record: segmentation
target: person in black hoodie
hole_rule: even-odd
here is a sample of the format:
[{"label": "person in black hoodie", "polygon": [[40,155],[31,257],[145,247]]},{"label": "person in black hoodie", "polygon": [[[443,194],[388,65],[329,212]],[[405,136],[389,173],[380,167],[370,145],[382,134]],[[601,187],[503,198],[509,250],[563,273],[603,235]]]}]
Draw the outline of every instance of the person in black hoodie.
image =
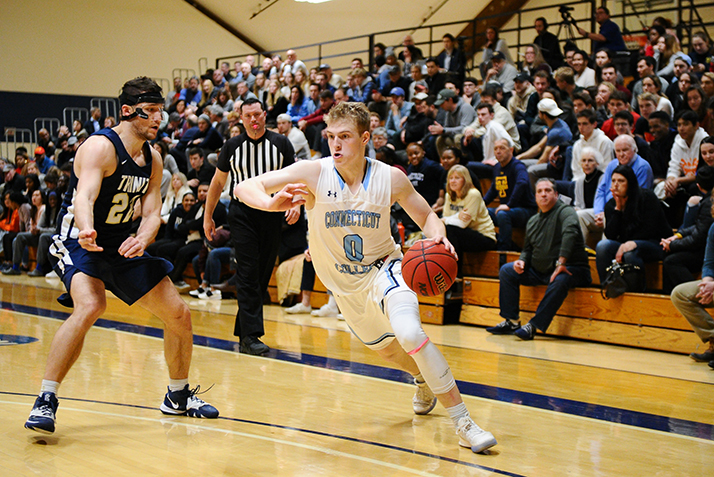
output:
[{"label": "person in black hoodie", "polygon": [[699,205],[698,214],[694,225],[680,229],[677,233],[661,241],[662,248],[668,253],[663,262],[663,293],[670,294],[673,288],[682,283],[695,280],[695,274],[701,272],[708,233],[710,227],[714,221],[711,211],[712,205],[711,191],[714,187],[714,168],[706,165],[697,170],[696,184],[703,196]]},{"label": "person in black hoodie", "polygon": [[640,188],[634,172],[628,165],[619,165],[613,170],[611,188],[613,196],[605,205],[605,238],[598,243],[596,251],[596,265],[601,284],[605,279],[607,267],[615,260],[620,263],[625,263],[643,266],[645,262],[652,262],[662,260],[665,254],[659,241],[671,235],[671,230],[659,200],[651,190]]}]

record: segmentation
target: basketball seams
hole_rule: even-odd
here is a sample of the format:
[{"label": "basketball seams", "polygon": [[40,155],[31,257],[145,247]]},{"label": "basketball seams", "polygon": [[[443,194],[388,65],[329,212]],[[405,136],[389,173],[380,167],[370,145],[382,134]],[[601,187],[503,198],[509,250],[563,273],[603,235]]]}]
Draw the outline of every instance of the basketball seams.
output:
[{"label": "basketball seams", "polygon": [[447,282],[447,289],[456,278],[457,270],[456,261],[452,254],[447,251],[442,243],[436,243],[430,240],[423,240],[416,243],[407,251],[402,262],[402,275],[410,288],[421,295],[434,296],[446,290],[441,291],[442,282],[434,280],[439,276]]}]

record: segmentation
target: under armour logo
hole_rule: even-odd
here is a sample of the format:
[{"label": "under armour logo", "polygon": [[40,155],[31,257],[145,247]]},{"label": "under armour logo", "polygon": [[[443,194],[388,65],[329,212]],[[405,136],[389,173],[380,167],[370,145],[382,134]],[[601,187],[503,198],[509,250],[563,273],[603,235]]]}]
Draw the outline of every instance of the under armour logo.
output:
[{"label": "under armour logo", "polygon": [[329,190],[328,189],[327,196],[330,197],[337,197],[337,193],[335,190],[334,192]]}]

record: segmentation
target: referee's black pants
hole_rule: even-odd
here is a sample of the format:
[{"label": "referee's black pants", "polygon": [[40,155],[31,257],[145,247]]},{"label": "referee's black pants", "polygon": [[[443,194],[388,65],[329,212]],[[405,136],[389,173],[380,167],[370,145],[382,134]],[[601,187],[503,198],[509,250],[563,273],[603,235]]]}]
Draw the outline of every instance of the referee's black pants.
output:
[{"label": "referee's black pants", "polygon": [[229,220],[232,244],[235,249],[238,311],[234,331],[234,336],[245,337],[250,336],[259,337],[264,335],[263,316],[263,298],[266,292],[279,248],[282,223],[284,219],[284,212],[267,212],[258,210],[236,201],[232,201],[229,210]]}]

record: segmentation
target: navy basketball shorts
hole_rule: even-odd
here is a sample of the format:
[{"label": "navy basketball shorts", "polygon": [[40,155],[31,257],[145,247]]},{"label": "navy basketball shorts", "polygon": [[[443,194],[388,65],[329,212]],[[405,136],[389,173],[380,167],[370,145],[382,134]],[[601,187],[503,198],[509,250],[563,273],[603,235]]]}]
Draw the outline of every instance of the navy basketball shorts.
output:
[{"label": "navy basketball shorts", "polygon": [[81,247],[76,239],[70,239],[61,240],[59,235],[54,235],[50,250],[51,258],[56,262],[54,269],[63,282],[68,293],[61,296],[58,301],[65,306],[72,307],[73,303],[70,296],[72,279],[75,274],[80,272],[104,282],[106,288],[130,306],[145,295],[173,270],[173,265],[165,259],[151,256],[145,253],[141,257],[126,258],[119,254],[116,248],[112,249],[105,248],[100,252],[90,252]]}]

